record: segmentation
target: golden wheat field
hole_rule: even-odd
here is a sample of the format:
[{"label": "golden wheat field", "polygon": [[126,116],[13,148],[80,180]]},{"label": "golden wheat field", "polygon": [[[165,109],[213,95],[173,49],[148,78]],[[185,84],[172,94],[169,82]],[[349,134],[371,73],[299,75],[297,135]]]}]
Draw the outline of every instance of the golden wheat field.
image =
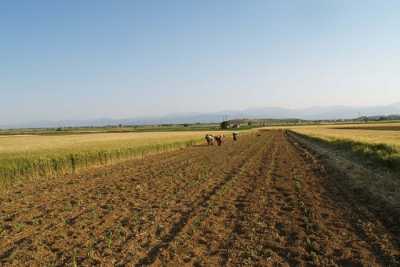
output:
[{"label": "golden wheat field", "polygon": [[18,135],[0,136],[0,157],[25,154],[38,154],[45,155],[54,153],[71,152],[84,152],[96,149],[114,149],[130,147],[136,147],[151,144],[161,144],[178,142],[182,142],[201,139],[205,134],[205,132],[197,131],[192,132],[157,132],[135,133],[104,133],[51,136],[52,135]]},{"label": "golden wheat field", "polygon": [[[385,144],[393,146],[400,149],[400,123],[377,123],[375,124],[363,124],[321,125],[299,126],[293,126],[285,127],[285,129],[289,129],[302,134],[308,135],[308,136],[321,138],[329,141],[343,139],[372,144]],[[277,129],[282,127],[273,127]]]},{"label": "golden wheat field", "polygon": [[[107,165],[123,160],[141,157],[146,155],[179,149],[195,144],[201,141],[206,133],[202,131],[194,131],[190,132],[159,132],[137,133],[106,133],[51,136],[37,135],[18,135],[0,136],[0,187],[14,182],[19,179],[55,176],[69,173],[73,173],[80,169],[84,169],[92,166]],[[224,133],[222,132],[209,132],[213,134]]]}]

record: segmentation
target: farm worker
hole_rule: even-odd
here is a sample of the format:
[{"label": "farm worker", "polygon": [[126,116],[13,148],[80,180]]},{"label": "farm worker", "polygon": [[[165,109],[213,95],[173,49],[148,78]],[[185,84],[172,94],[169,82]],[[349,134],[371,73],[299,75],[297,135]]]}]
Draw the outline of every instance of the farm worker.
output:
[{"label": "farm worker", "polygon": [[215,136],[215,139],[219,147],[220,146],[221,146],[223,142],[224,136],[222,133],[221,135]]},{"label": "farm worker", "polygon": [[237,141],[237,140],[239,133],[238,132],[234,132],[232,133],[233,137],[233,140],[236,141]]},{"label": "farm worker", "polygon": [[210,134],[207,134],[205,137],[206,141],[208,145],[213,145],[214,143],[214,136]]}]

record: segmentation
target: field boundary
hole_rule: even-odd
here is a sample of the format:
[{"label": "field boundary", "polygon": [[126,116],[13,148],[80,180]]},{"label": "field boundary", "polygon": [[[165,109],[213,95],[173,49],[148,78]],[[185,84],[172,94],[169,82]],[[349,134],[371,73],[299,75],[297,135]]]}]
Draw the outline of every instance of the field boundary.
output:
[{"label": "field boundary", "polygon": [[[343,193],[353,199],[357,198],[357,201],[364,205],[371,212],[378,218],[381,218],[388,229],[399,236],[400,233],[400,205],[398,192],[392,192],[391,189],[399,190],[400,181],[390,174],[386,174],[379,173],[359,163],[357,163],[343,155],[336,153],[331,153],[335,146],[323,140],[321,141],[317,138],[306,136],[293,131],[287,131],[288,138],[298,149],[303,150],[307,157],[314,161],[322,160],[332,173],[337,173],[336,177],[341,177],[335,181],[335,186],[338,186]],[[385,183],[391,183],[386,186]]]},{"label": "field boundary", "polygon": [[370,143],[357,141],[346,138],[341,139],[335,138],[331,140],[326,139],[322,137],[308,135],[303,133],[300,133],[295,130],[289,130],[290,133],[294,133],[302,138],[324,146],[328,146],[335,149],[351,154],[351,156],[360,162],[367,163],[367,164],[376,168],[383,168],[388,169],[395,172],[400,172],[400,151],[394,146],[389,144],[381,143]]}]

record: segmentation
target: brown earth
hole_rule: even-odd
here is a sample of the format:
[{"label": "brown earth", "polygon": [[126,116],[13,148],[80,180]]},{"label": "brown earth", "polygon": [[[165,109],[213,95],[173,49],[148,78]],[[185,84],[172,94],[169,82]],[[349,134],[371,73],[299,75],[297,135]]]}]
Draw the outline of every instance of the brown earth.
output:
[{"label": "brown earth", "polygon": [[258,135],[242,136],[236,144],[229,141],[222,146],[199,146],[133,161],[62,178],[21,185],[0,197],[0,266],[135,266],[150,265],[165,266],[243,266],[399,266],[399,237],[377,217],[360,208],[356,195],[349,195],[338,182],[337,173],[328,171],[318,159],[306,149],[295,142],[282,131],[265,131]]}]

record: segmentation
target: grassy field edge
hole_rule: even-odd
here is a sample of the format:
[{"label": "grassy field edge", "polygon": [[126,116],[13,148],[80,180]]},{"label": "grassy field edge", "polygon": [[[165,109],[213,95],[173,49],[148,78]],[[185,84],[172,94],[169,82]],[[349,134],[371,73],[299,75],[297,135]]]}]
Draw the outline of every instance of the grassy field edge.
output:
[{"label": "grassy field edge", "polygon": [[311,140],[320,144],[328,145],[333,148],[344,152],[351,153],[357,160],[362,161],[366,163],[371,166],[389,169],[390,171],[400,172],[400,152],[395,146],[383,143],[372,143],[362,142],[344,138],[342,139],[336,138],[326,139],[321,137],[308,135],[303,133],[298,132],[294,130],[289,130],[289,131],[309,140]]}]

